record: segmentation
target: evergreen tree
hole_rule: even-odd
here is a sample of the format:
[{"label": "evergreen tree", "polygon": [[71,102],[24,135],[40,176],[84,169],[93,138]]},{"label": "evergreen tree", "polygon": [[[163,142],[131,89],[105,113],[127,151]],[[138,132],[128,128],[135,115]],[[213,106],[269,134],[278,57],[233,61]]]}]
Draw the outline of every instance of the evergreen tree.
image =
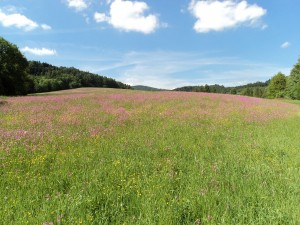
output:
[{"label": "evergreen tree", "polygon": [[205,92],[210,93],[210,89],[209,85],[205,84],[204,89]]},{"label": "evergreen tree", "polygon": [[236,95],[237,94],[237,90],[234,88],[233,87],[230,91],[230,94]]}]

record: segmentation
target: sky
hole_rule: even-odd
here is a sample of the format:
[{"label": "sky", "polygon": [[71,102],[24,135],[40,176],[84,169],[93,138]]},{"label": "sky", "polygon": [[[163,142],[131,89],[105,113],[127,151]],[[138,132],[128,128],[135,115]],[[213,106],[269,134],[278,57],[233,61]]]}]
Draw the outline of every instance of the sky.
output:
[{"label": "sky", "polygon": [[131,85],[145,85],[160,88],[170,89],[190,85],[218,84],[226,86],[234,86],[259,81],[266,81],[279,72],[289,75],[290,71],[300,56],[300,31],[299,27],[300,15],[299,11],[300,5],[300,0],[146,0],[130,1],[126,0],[0,0],[0,36],[17,45],[27,59],[45,62],[58,66],[72,67],[113,78]]}]

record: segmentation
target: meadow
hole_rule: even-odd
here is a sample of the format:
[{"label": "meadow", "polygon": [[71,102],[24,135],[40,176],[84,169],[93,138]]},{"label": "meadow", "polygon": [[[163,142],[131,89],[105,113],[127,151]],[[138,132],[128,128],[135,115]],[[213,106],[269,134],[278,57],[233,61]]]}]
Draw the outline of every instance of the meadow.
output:
[{"label": "meadow", "polygon": [[250,224],[300,224],[300,105],[274,100],[261,99],[242,96],[201,93],[167,92],[151,92],[111,89],[83,88],[24,97],[10,97],[0,100],[0,215],[0,224],[13,225],[35,224],[40,225],[69,224]]}]

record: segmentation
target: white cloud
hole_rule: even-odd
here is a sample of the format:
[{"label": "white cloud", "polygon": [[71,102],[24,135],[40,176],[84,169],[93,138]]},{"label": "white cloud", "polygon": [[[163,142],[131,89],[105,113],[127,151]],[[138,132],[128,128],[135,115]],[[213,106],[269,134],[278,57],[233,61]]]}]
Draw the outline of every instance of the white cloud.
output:
[{"label": "white cloud", "polygon": [[56,50],[44,48],[30,48],[26,46],[27,47],[22,48],[21,50],[22,52],[31,54],[39,56],[50,56],[55,55],[57,54]]},{"label": "white cloud", "polygon": [[46,24],[41,24],[41,28],[44,30],[51,30],[52,28],[52,27]]},{"label": "white cloud", "polygon": [[88,3],[84,0],[67,0],[68,6],[71,8],[73,8],[78,11],[81,11],[87,8],[88,7]]},{"label": "white cloud", "polygon": [[285,49],[290,47],[291,44],[288,42],[284,42],[280,47]]},{"label": "white cloud", "polygon": [[25,30],[26,31],[31,31],[35,29],[40,27],[41,28],[44,30],[50,30],[52,29],[51,26],[50,26],[46,24],[39,24],[36,22],[17,12],[18,10],[16,7],[12,6],[7,6],[9,7],[4,7],[4,11],[3,12],[0,8],[0,24],[5,27],[14,27]]},{"label": "white cloud", "polygon": [[104,22],[109,22],[109,17],[105,16],[107,15],[103,13],[99,13],[97,11],[94,15],[94,18],[97,23]]},{"label": "white cloud", "polygon": [[[219,0],[192,0],[189,5],[189,9],[191,13],[197,20],[194,26],[194,30],[200,33],[204,33],[212,31],[221,31],[225,29],[232,28],[236,26],[244,24],[248,24],[253,25],[257,23],[261,17],[265,15],[267,11],[263,8],[255,4],[248,4],[246,0],[241,1],[227,0],[223,1]],[[261,26],[265,27],[264,25]]]},{"label": "white cloud", "polygon": [[114,28],[129,32],[129,31],[133,31],[148,34],[154,32],[159,26],[159,21],[157,16],[153,14],[146,15],[145,12],[150,9],[146,2],[137,1],[119,0],[114,0],[110,6],[110,11],[108,16],[102,13],[95,13],[94,18],[96,22],[107,22],[113,26]]},{"label": "white cloud", "polygon": [[20,29],[24,29],[26,31],[30,31],[35,29],[39,27],[38,23],[35,22],[31,20],[25,16],[19,13],[7,14],[1,11],[1,8],[0,10],[0,24],[5,27],[16,27]]}]

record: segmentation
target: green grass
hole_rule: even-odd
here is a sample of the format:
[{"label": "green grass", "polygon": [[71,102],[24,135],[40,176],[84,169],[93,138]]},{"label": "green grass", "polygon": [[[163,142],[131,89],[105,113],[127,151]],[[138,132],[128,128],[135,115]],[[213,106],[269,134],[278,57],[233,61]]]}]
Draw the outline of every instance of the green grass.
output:
[{"label": "green grass", "polygon": [[184,224],[300,224],[300,219],[300,119],[298,106],[269,100],[258,100],[251,98],[222,95],[171,93],[167,92],[151,93],[123,90],[95,89],[79,89],[75,92],[66,92],[58,96],[39,96],[19,98],[7,98],[8,104],[0,107],[0,216],[2,224]]},{"label": "green grass", "polygon": [[300,105],[300,100],[294,100],[286,99],[282,101],[290,103]]}]

